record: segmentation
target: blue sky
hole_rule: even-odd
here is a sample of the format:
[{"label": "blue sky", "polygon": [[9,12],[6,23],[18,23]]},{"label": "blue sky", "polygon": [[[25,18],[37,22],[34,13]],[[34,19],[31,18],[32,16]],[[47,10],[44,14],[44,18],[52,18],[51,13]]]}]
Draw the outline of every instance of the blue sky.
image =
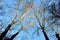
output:
[{"label": "blue sky", "polygon": [[[14,40],[20,40],[24,38],[26,38],[24,40],[45,40],[45,38],[44,35],[43,35],[42,30],[39,31],[39,37],[36,32],[36,33],[33,35],[34,32],[36,30],[36,27],[30,27],[24,31],[23,29],[15,38]],[[0,3],[0,5],[4,6],[4,9],[3,10],[5,11],[6,14],[4,16],[0,16],[0,20],[3,20],[3,22],[9,23],[7,25],[12,22],[11,21],[12,21],[12,18],[9,16],[10,15],[10,8],[7,7],[6,4],[8,4],[8,6],[16,8],[18,6],[14,5],[14,2],[15,4],[18,4],[15,2],[15,0],[4,0],[3,2]],[[10,33],[10,34],[14,34],[14,32],[17,32],[18,30],[21,27],[21,25],[19,25],[18,23],[13,26],[15,30],[9,31],[8,33]],[[40,0],[34,0],[34,3],[37,8],[37,6],[40,6]],[[50,38],[51,40],[56,40],[55,37]],[[25,24],[24,25],[28,24],[29,22],[25,21]],[[15,13],[17,13],[15,12],[13,13],[13,16],[15,16]],[[35,19],[32,18],[30,20],[32,20],[35,21]],[[36,25],[39,26],[38,23]],[[52,33],[52,31],[51,31],[51,33],[53,34],[54,32]],[[46,34],[50,35],[49,33]],[[21,3],[21,6],[23,3]],[[24,20],[27,20],[27,19],[24,19]],[[30,14],[28,16],[30,16]],[[32,37],[32,35],[34,36]],[[9,34],[6,34],[9,35]],[[52,30],[50,29],[50,30]],[[0,10],[1,11],[1,10]],[[16,26],[16,27],[15,27]],[[49,30],[49,29],[48,30]],[[26,32],[25,32],[26,31]]]}]

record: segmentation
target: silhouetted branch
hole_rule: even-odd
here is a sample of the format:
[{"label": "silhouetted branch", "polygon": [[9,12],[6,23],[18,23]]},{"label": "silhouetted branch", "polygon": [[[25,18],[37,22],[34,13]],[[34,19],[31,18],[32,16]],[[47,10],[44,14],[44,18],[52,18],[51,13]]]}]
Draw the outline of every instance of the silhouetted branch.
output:
[{"label": "silhouetted branch", "polygon": [[59,34],[56,33],[56,38],[57,36],[58,40],[60,40]]},{"label": "silhouetted branch", "polygon": [[6,35],[12,25],[13,24],[9,24],[7,28],[5,30],[0,36],[0,40],[2,40]]},{"label": "silhouetted branch", "polygon": [[35,13],[36,18],[38,21],[41,28],[46,40],[50,40],[49,39],[45,31],[44,32],[44,28],[41,24],[36,14]]},{"label": "silhouetted branch", "polygon": [[17,36],[19,32],[15,33],[15,34],[11,36],[10,40],[13,40],[16,36],[16,34]]}]

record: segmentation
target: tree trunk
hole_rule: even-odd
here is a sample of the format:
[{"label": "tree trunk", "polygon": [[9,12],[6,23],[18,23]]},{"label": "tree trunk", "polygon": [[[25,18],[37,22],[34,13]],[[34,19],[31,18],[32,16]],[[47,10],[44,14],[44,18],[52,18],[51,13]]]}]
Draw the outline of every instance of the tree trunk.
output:
[{"label": "tree trunk", "polygon": [[0,36],[0,40],[4,40],[3,39],[6,35],[8,31],[12,25],[10,23],[7,28],[5,30]]},{"label": "tree trunk", "polygon": [[43,33],[45,37],[46,40],[50,40],[49,39],[45,31],[44,30],[43,28]]},{"label": "tree trunk", "polygon": [[59,40],[60,40],[59,34],[56,34],[56,36],[58,39]]}]

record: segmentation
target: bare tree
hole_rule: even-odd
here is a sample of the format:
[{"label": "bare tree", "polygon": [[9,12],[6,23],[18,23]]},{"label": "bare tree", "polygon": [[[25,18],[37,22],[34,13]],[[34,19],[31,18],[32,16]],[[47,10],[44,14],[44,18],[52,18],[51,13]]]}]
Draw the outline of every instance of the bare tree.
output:
[{"label": "bare tree", "polygon": [[[23,2],[23,0],[16,0],[17,4],[14,5],[17,6],[16,8],[14,7],[9,6],[8,4],[5,5],[7,6],[8,8],[10,8],[11,11],[9,11],[10,14],[8,15],[12,20],[11,23],[9,23],[5,30],[0,34],[0,40],[13,40],[22,30],[26,31],[28,28],[30,28],[30,26],[33,26],[34,27],[36,26],[36,29],[32,36],[37,32],[37,34],[39,35],[39,30],[41,29],[43,34],[46,40],[50,40],[49,36],[47,35],[47,32],[46,32],[47,28],[49,28],[50,27],[55,32],[55,34],[58,39],[58,40],[60,39],[60,37],[59,37],[59,33],[57,32],[55,28],[59,26],[54,26],[54,28],[52,28],[52,26],[51,26],[52,24],[56,24],[57,25],[55,21],[57,21],[57,18],[60,18],[60,14],[59,14],[60,12],[59,11],[60,9],[59,9],[59,6],[56,5],[59,5],[58,3],[60,2],[59,0],[58,3],[55,5],[55,3],[51,5],[50,6],[48,5],[50,3],[50,0],[44,1],[43,0],[40,0],[40,5],[36,7],[35,7],[35,5],[34,5],[34,0],[33,1],[32,0],[29,0],[27,1],[27,0],[25,0],[26,2],[24,2],[24,4],[23,3],[21,8],[21,3]],[[6,37],[7,33],[8,33],[8,31],[10,31],[10,30],[14,30],[14,28],[12,28],[14,24],[15,25],[17,22],[22,23],[20,24],[21,25],[21,28],[18,29],[18,31],[15,34],[12,35],[12,34],[10,38],[9,37]],[[50,16],[51,18],[48,17],[48,18],[46,18],[46,11],[48,10],[48,12],[50,12],[47,14],[52,15]],[[2,21],[0,20],[0,27],[2,27],[0,29],[2,29],[3,26],[1,26],[3,24]],[[0,6],[0,10],[2,10],[4,6]],[[26,21],[26,22],[29,21],[27,24],[24,25],[24,23]],[[36,26],[36,23],[38,23],[39,24],[39,27]],[[48,26],[46,26],[46,23],[49,22],[50,24],[47,24]],[[3,11],[0,13],[1,14],[1,13],[5,13],[5,11],[4,12]],[[59,12],[59,13],[55,13],[56,11]],[[33,18],[36,18],[34,20],[32,20]],[[51,21],[52,20],[51,24],[49,21]],[[58,7],[58,9],[56,8],[56,6]],[[28,19],[32,18],[31,20]],[[24,20],[24,18],[27,18]],[[50,9],[50,7],[52,8]],[[54,20],[54,18],[56,19]],[[14,13],[16,13],[14,14]],[[28,15],[30,15],[28,16]],[[23,39],[23,40],[25,40]],[[16,11],[17,10],[17,11]],[[58,11],[57,10],[58,10]],[[50,13],[50,14],[49,13]],[[1,15],[2,16],[2,15]],[[35,20],[36,19],[36,20]],[[58,24],[59,25],[59,24]]]}]

